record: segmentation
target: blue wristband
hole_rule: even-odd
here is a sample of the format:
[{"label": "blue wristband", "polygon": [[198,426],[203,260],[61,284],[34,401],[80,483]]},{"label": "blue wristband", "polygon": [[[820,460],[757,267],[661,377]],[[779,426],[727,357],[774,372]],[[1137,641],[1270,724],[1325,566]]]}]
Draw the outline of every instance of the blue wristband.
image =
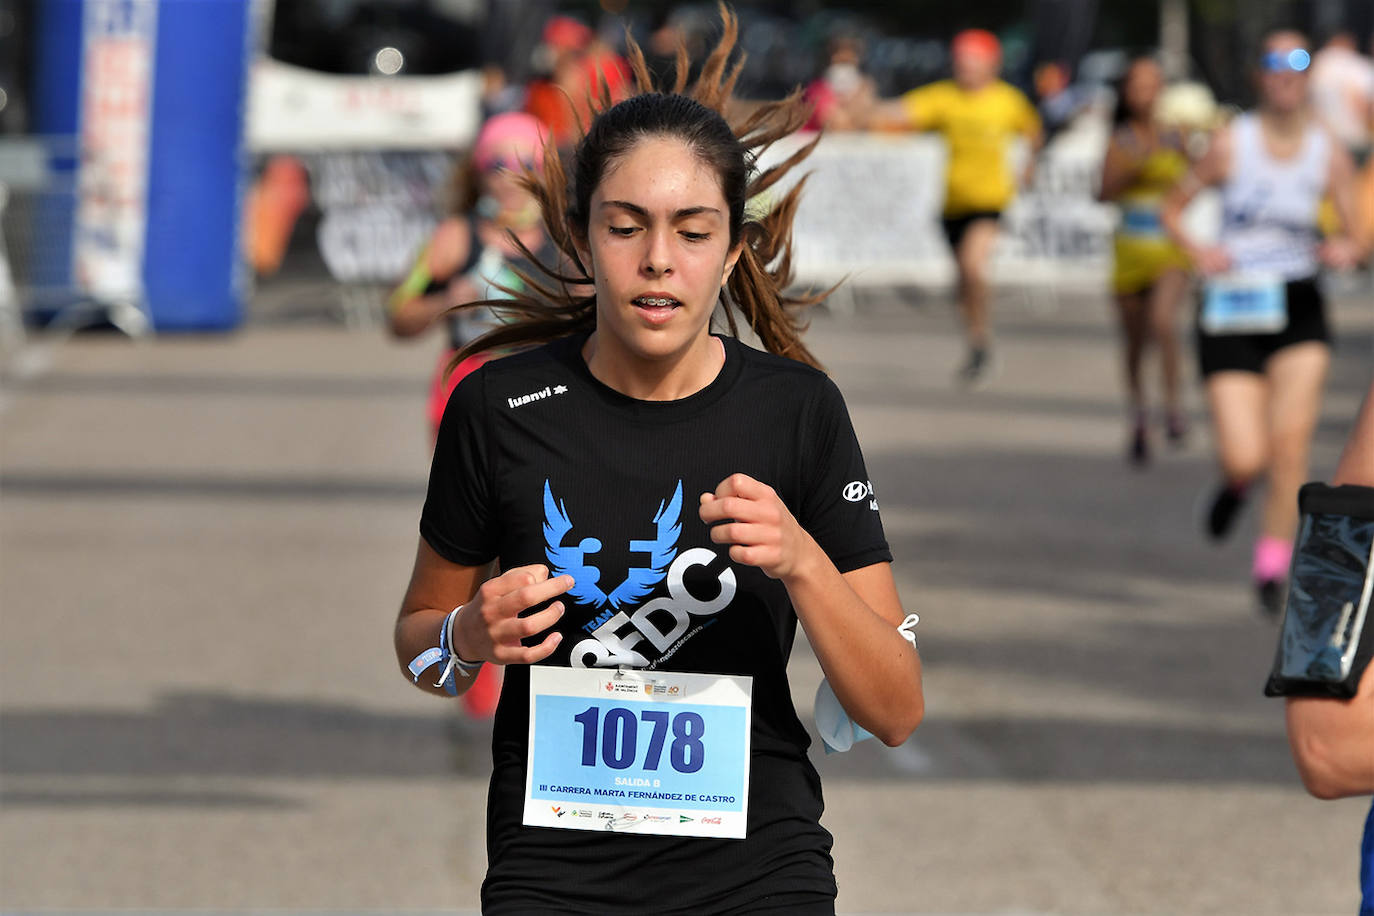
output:
[{"label": "blue wristband", "polygon": [[423,672],[437,663],[443,664],[444,668],[434,686],[443,688],[451,696],[456,696],[458,692],[456,679],[454,675],[455,670],[464,677],[470,677],[483,666],[483,662],[472,663],[459,658],[452,648],[452,626],[463,606],[459,606],[448,614],[441,628],[439,636],[440,646],[429,648],[412,659],[408,666],[416,683]]},{"label": "blue wristband", "polygon": [[437,647],[432,647],[419,654],[409,663],[408,667],[413,676],[413,680],[417,683],[421,673],[436,664],[444,661],[443,650]]}]

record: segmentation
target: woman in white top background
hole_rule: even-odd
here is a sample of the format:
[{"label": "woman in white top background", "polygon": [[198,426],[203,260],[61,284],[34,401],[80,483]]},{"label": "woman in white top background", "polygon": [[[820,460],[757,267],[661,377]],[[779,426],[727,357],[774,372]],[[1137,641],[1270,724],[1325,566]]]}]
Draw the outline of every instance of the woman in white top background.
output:
[{"label": "woman in white top background", "polygon": [[[1310,446],[1330,360],[1330,335],[1317,276],[1321,268],[1350,269],[1366,254],[1349,234],[1354,223],[1352,160],[1313,115],[1309,102],[1309,52],[1303,34],[1286,30],[1270,32],[1263,42],[1257,77],[1259,105],[1218,131],[1209,150],[1166,199],[1161,216],[1169,233],[1188,253],[1205,280],[1197,327],[1197,345],[1222,478],[1207,502],[1204,529],[1215,541],[1227,536],[1253,484],[1266,475],[1268,487],[1251,571],[1262,610],[1276,615],[1281,607],[1297,518],[1296,493],[1307,474]],[[1183,226],[1182,211],[1197,193],[1208,186],[1219,187],[1224,205],[1219,240],[1209,244],[1193,238]],[[1342,234],[1322,239],[1318,229],[1318,206],[1324,195],[1330,194],[1343,225]]]}]

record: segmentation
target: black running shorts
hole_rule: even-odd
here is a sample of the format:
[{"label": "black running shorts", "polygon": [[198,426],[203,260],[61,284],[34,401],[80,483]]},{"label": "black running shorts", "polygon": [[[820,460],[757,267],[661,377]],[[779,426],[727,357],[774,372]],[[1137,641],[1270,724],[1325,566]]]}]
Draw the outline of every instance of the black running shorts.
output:
[{"label": "black running shorts", "polygon": [[960,214],[956,216],[947,216],[942,219],[942,227],[951,248],[956,252],[970,226],[976,221],[985,220],[1000,221],[1002,214],[999,210],[981,210]]},{"label": "black running shorts", "polygon": [[1220,371],[1241,371],[1263,374],[1267,359],[1280,349],[1308,341],[1331,342],[1326,318],[1324,298],[1315,277],[1287,282],[1285,291],[1289,324],[1282,330],[1274,333],[1213,335],[1206,333],[1194,322],[1200,373],[1203,378]]}]

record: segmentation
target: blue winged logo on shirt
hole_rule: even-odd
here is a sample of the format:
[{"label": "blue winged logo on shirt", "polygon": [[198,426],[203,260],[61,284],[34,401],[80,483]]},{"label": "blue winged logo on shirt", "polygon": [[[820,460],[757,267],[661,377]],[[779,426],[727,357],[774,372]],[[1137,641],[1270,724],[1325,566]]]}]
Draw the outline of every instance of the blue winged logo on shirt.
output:
[{"label": "blue winged logo on shirt", "polygon": [[598,538],[584,537],[574,545],[564,545],[563,540],[574,526],[563,501],[555,499],[547,479],[543,492],[546,553],[555,575],[572,575],[575,583],[568,593],[580,603],[601,607],[608,604],[617,609],[648,596],[665,577],[667,569],[676,556],[678,538],[681,532],[682,484],[679,479],[671,499],[661,503],[651,522],[654,526],[654,537],[647,540],[630,540],[628,546],[631,553],[647,554],[647,565],[630,567],[624,580],[608,593],[600,586],[601,572],[588,558],[602,550],[602,543]]}]

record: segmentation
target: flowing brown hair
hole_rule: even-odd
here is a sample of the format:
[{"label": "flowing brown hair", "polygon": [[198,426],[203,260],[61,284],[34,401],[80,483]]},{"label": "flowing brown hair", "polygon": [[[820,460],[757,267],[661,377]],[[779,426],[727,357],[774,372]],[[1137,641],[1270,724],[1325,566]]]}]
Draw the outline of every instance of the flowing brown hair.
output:
[{"label": "flowing brown hair", "polygon": [[810,107],[798,90],[782,100],[764,102],[730,122],[734,88],[744,61],[729,62],[738,37],[738,19],[724,3],[719,4],[724,33],[689,91],[686,84],[691,63],[685,45],[679,43],[673,85],[663,90],[656,86],[639,45],[627,34],[628,53],[637,92],[613,106],[605,83],[599,81],[593,116],[573,154],[572,182],[552,144],[546,150],[542,174],[525,173],[521,183],[538,200],[550,239],[566,259],[566,269],[541,263],[517,238],[515,242],[543,278],[521,275],[525,290],[501,289],[511,298],[464,304],[460,309],[490,306],[508,322],[463,345],[451,365],[480,352],[531,346],[596,328],[595,295],[577,295],[571,287],[594,283],[573,242],[587,237],[589,200],[609,165],[650,136],[680,139],[719,175],[729,210],[730,245],[743,242],[741,254],[727,282],[722,311],[731,335],[739,335],[736,310],[768,351],[819,367],[819,363],[800,339],[805,327],[799,312],[823,300],[826,294],[790,295],[786,291],[792,280],[792,226],[806,175],[761,213],[746,212],[746,204],[772,187],[815,148],[815,139],[777,164],[759,172],[756,159],[777,141],[797,132],[809,119]]}]

